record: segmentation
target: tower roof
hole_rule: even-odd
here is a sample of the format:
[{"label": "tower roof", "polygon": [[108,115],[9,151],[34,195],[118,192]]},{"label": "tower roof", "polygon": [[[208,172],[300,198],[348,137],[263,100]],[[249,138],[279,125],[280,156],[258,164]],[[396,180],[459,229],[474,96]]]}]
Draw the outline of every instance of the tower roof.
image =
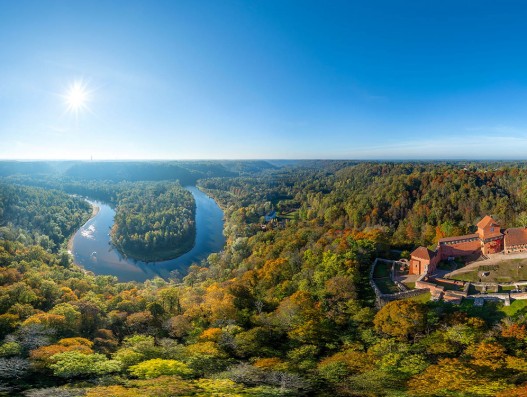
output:
[{"label": "tower roof", "polygon": [[421,259],[430,260],[434,257],[435,253],[434,252],[429,250],[428,248],[421,246],[416,249],[411,253],[411,257],[415,257]]},{"label": "tower roof", "polygon": [[486,227],[490,225],[494,225],[499,226],[498,224],[491,216],[487,215],[479,222],[478,221],[477,227],[480,228],[484,229]]}]

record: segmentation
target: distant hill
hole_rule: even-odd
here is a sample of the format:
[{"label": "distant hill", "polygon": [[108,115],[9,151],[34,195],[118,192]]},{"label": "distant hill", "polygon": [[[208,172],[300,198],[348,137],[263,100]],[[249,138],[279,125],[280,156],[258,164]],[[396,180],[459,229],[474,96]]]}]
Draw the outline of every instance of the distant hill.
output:
[{"label": "distant hill", "polygon": [[231,161],[104,161],[99,162],[63,161],[0,161],[0,177],[17,176],[29,176],[34,177],[43,176],[66,177],[75,179],[116,181],[179,180],[182,185],[193,184],[200,178],[221,177],[234,177],[242,175],[252,174],[279,167],[262,160],[249,160],[245,161],[233,160]]}]

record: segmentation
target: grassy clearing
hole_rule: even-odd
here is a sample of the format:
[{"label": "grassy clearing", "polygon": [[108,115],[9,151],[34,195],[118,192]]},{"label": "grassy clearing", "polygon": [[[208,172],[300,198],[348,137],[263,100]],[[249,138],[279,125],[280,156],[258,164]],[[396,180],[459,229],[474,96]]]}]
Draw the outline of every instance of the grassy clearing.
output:
[{"label": "grassy clearing", "polygon": [[284,213],[279,213],[278,216],[280,218],[291,220],[298,219],[299,217],[299,211],[297,210],[295,210],[290,212]]},{"label": "grassy clearing", "polygon": [[425,303],[429,301],[430,301],[431,296],[430,292],[425,293],[419,295],[407,299],[409,300],[421,303]]},{"label": "grassy clearing", "polygon": [[[476,269],[450,277],[455,280],[476,282],[480,281],[487,282],[501,282],[501,283],[527,280],[527,259],[506,259],[492,265],[485,265],[483,264]],[[489,274],[486,276],[482,275],[483,271]]]},{"label": "grassy clearing", "polygon": [[442,270],[452,271],[460,268],[464,267],[464,263],[460,262],[453,260],[455,261],[442,261],[438,264],[438,268]]},{"label": "grassy clearing", "polygon": [[410,289],[415,289],[415,284],[417,283],[413,282],[404,282],[403,284]]},{"label": "grassy clearing", "polygon": [[470,271],[468,272],[460,273],[456,275],[450,276],[448,277],[451,279],[461,281],[471,282],[475,282],[479,281],[478,275],[478,271]]},{"label": "grassy clearing", "polygon": [[501,306],[499,310],[505,314],[507,316],[513,316],[517,313],[521,311],[527,311],[527,300],[513,300],[510,306]]}]

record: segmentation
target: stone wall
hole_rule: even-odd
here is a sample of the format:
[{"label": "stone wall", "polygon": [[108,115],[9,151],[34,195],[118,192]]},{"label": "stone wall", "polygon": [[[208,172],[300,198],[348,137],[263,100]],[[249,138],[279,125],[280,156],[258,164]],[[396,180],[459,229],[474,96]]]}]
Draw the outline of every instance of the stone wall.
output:
[{"label": "stone wall", "polygon": [[[370,284],[376,296],[376,305],[379,309],[389,302],[391,301],[405,299],[421,295],[429,292],[428,289],[422,289],[404,290],[398,293],[390,294],[384,294],[380,291],[375,282],[373,277],[376,265],[380,261],[387,263],[394,263],[395,261],[388,260],[380,258],[376,258],[373,263],[370,270],[370,276],[369,278]],[[396,284],[400,288],[399,284],[403,285],[403,289],[407,287],[400,283]],[[393,279],[391,274],[391,279]]]},{"label": "stone wall", "polygon": [[421,289],[427,289],[433,294],[440,294],[446,289],[442,286],[437,285],[427,281],[419,280],[417,281],[416,282],[415,287]]},{"label": "stone wall", "polygon": [[384,306],[387,302],[398,300],[405,299],[417,296],[428,293],[430,291],[427,289],[413,289],[415,290],[404,291],[406,292],[401,292],[393,294],[381,294],[378,298],[381,302],[381,303],[380,307]]}]

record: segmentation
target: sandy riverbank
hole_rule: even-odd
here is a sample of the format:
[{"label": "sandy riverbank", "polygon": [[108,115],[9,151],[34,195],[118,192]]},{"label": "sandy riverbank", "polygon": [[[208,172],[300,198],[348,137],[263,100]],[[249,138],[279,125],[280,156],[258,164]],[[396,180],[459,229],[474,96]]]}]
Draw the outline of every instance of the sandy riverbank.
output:
[{"label": "sandy riverbank", "polygon": [[[98,213],[100,209],[99,207],[92,203],[90,203],[92,206],[92,213],[90,217],[86,222],[95,217]],[[73,248],[73,242],[76,231],[70,238],[68,241],[67,248],[68,251],[71,255]]]}]

